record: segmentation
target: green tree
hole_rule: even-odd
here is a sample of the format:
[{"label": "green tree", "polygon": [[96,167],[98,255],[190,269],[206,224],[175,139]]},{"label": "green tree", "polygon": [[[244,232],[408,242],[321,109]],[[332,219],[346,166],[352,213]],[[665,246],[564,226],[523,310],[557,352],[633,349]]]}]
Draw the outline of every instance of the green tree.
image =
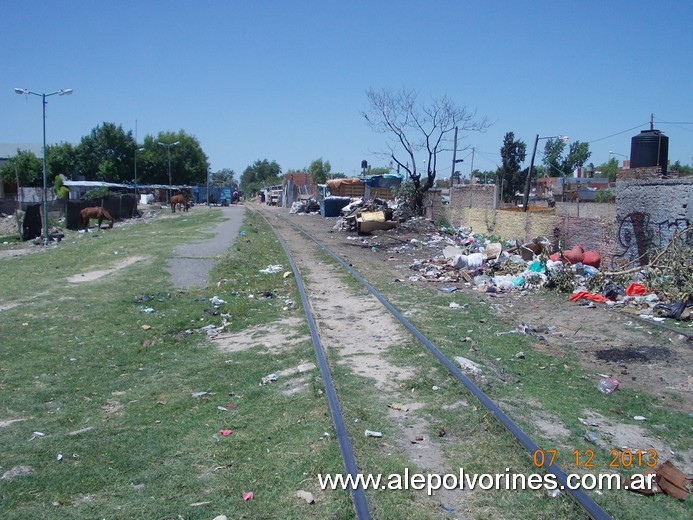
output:
[{"label": "green tree", "polygon": [[[442,152],[451,151],[450,144],[456,128],[461,132],[482,131],[490,125],[485,118],[477,120],[475,112],[470,112],[464,107],[458,107],[446,97],[434,98],[429,103],[419,102],[414,92],[406,90],[396,92],[385,90],[378,92],[370,90],[366,93],[370,108],[362,114],[373,131],[389,135],[386,145],[388,151],[381,153],[391,159],[405,171],[412,186],[413,205],[417,214],[422,214],[424,194],[433,186],[436,178],[438,157]],[[423,173],[419,167],[419,159],[424,164]]]},{"label": "green tree", "polygon": [[674,173],[674,172],[685,175],[689,175],[693,174],[693,167],[686,165],[682,165],[678,159],[670,167],[668,170],[669,172]]},{"label": "green tree", "polygon": [[221,187],[234,185],[236,183],[234,170],[226,168],[224,168],[211,174],[210,185],[213,186]]},{"label": "green tree", "polygon": [[72,179],[79,175],[79,167],[77,157],[77,149],[70,143],[63,142],[56,145],[47,145],[47,152],[46,156],[47,162],[47,169],[50,173],[51,177],[55,178],[59,175],[63,175],[68,179]]},{"label": "green tree", "polygon": [[523,192],[525,183],[526,175],[521,172],[520,166],[524,162],[526,155],[526,144],[520,140],[515,140],[513,132],[507,132],[504,137],[503,145],[500,151],[502,163],[497,172],[497,183],[501,188],[501,197],[504,202],[511,202],[516,192]]},{"label": "green tree", "polygon": [[477,183],[485,184],[488,183],[494,184],[497,176],[497,172],[488,170],[486,171],[481,171],[477,169],[473,170],[473,175],[476,179]]},{"label": "green tree", "polygon": [[331,166],[329,161],[325,161],[321,158],[315,160],[309,165],[307,173],[309,174],[313,183],[318,184],[324,184],[330,177]]},{"label": "green tree", "polygon": [[619,162],[617,158],[611,157],[608,162],[601,164],[597,169],[601,171],[601,176],[606,177],[612,182],[616,181],[617,171],[619,167]]},{"label": "green tree", "polygon": [[121,126],[114,123],[103,122],[103,124],[94,128],[88,136],[84,136],[77,148],[77,160],[80,174],[88,179],[112,182],[126,182],[132,177],[134,153],[136,145],[131,131],[125,132]]},{"label": "green tree", "polygon": [[69,190],[63,183],[62,177],[60,175],[56,175],[54,181],[53,190],[56,195],[56,198],[60,200],[64,200],[68,199],[69,195]]},{"label": "green tree", "polygon": [[265,160],[256,160],[253,165],[246,168],[241,176],[240,183],[240,190],[249,195],[255,193],[266,186],[280,184],[282,181],[280,176],[282,172],[281,168],[277,162]]},{"label": "green tree", "polygon": [[567,156],[563,156],[566,144],[564,138],[553,138],[546,141],[542,161],[548,170],[549,176],[554,177],[564,176],[565,177],[570,177],[575,169],[583,166],[590,156],[589,144],[576,141],[570,144]]},{"label": "green tree", "polygon": [[9,183],[13,183],[18,182],[18,186],[42,186],[43,168],[42,160],[36,157],[34,152],[17,149],[17,153],[5,162],[0,169],[0,176]]},{"label": "green tree", "polygon": [[[166,185],[170,182],[174,185],[192,185],[206,182],[209,166],[208,159],[196,138],[188,135],[182,130],[175,132],[161,132],[156,136],[148,135],[144,137],[143,146],[144,150],[138,153],[138,183],[161,184]],[[169,180],[168,158],[170,153],[171,162],[171,177]]]}]

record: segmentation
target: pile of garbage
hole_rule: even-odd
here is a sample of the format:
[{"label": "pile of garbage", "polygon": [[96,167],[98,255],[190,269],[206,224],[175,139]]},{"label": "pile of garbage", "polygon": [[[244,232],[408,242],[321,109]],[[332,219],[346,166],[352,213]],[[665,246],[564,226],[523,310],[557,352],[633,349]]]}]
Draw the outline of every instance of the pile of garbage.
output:
[{"label": "pile of garbage", "polygon": [[395,228],[399,221],[399,216],[395,203],[376,198],[369,200],[365,200],[361,198],[351,202],[341,210],[341,216],[333,228],[339,230],[355,231],[361,234],[368,234],[375,230],[386,230]]},{"label": "pile of garbage", "polygon": [[[509,241],[502,242],[496,238],[473,233],[471,228],[446,228],[430,236],[420,244],[438,252],[425,258],[416,259],[408,266],[414,273],[408,279],[413,282],[422,281],[452,283],[461,282],[477,291],[491,293],[520,292],[545,288],[571,293],[569,299],[589,307],[602,302],[610,307],[624,307],[643,318],[689,320],[693,311],[693,290],[687,293],[671,289],[665,290],[661,284],[675,280],[680,287],[689,287],[693,282],[693,270],[683,273],[676,267],[682,260],[675,255],[669,268],[662,254],[656,256],[658,263],[616,272],[600,270],[601,260],[599,253],[578,245],[567,251],[556,251],[556,245],[545,237],[538,237],[525,244]],[[689,247],[686,253],[677,253],[677,247],[669,247],[670,253],[691,259]]]},{"label": "pile of garbage", "polygon": [[292,205],[289,212],[291,214],[315,214],[320,212],[320,206],[318,202],[313,197],[308,199],[295,201]]}]

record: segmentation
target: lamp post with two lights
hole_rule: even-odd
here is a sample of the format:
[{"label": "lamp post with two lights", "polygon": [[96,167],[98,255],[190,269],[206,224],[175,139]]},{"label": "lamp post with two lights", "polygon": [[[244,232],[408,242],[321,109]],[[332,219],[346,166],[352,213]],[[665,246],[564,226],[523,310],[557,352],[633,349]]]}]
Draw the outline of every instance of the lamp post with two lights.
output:
[{"label": "lamp post with two lights", "polygon": [[43,118],[43,203],[43,229],[44,245],[49,246],[49,240],[47,198],[47,174],[46,151],[46,98],[55,95],[70,95],[74,91],[71,89],[63,89],[49,93],[37,93],[25,88],[15,88],[15,93],[22,95],[35,95],[42,98]]}]

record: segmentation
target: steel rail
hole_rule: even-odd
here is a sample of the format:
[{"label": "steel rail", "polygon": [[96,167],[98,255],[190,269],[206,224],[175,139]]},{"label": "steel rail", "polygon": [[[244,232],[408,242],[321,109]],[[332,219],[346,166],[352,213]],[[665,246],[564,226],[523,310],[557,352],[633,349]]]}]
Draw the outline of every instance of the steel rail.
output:
[{"label": "steel rail", "polygon": [[276,237],[284,250],[292,269],[304,309],[320,371],[325,387],[325,391],[336,434],[345,471],[352,476],[352,482],[359,484],[351,489],[352,500],[357,518],[361,520],[369,520],[371,517],[364,489],[360,480],[356,480],[358,472],[355,458],[332,379],[322,344],[319,337],[311,308],[300,273],[292,257],[284,240],[275,232]]},{"label": "steel rail", "polygon": [[[531,455],[541,448],[516,424],[479,388],[446,357],[396,309],[366,280],[353,268],[316,238],[300,227],[282,216],[277,217],[292,226],[315,243],[341,265],[372,294],[430,351],[498,420],[522,445]],[[611,516],[605,511],[586,493],[580,489],[572,489],[566,474],[558,464],[549,464],[546,458],[543,466],[548,473],[553,474],[561,485],[561,489],[567,491],[593,520],[610,520]]]}]

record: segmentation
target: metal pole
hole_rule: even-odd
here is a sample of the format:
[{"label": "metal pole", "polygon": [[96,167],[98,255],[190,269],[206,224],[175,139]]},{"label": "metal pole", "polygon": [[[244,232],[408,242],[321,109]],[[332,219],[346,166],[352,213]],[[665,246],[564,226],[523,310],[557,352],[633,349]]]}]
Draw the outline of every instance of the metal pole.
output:
[{"label": "metal pole", "polygon": [[170,145],[167,145],[168,164],[169,186],[168,198],[170,199],[172,195],[172,179],[171,166]]},{"label": "metal pole", "polygon": [[209,191],[210,175],[210,171],[208,168],[207,177],[207,184],[206,188],[207,194],[207,201],[206,201],[208,208],[209,206]]},{"label": "metal pole", "polygon": [[524,194],[523,205],[523,211],[526,212],[528,211],[528,203],[531,181],[532,178],[534,161],[539,138],[539,134],[537,134],[535,140],[534,146],[531,158],[530,165],[527,176]]},{"label": "metal pole", "polygon": [[137,153],[138,149],[136,146],[135,150],[134,159],[134,192],[136,200],[135,207],[136,209],[137,207],[138,200],[137,191]]},{"label": "metal pole", "polygon": [[46,151],[46,95],[45,93],[41,95],[43,108],[43,218],[44,240],[44,246],[49,246],[48,216],[47,189],[47,174]]}]

